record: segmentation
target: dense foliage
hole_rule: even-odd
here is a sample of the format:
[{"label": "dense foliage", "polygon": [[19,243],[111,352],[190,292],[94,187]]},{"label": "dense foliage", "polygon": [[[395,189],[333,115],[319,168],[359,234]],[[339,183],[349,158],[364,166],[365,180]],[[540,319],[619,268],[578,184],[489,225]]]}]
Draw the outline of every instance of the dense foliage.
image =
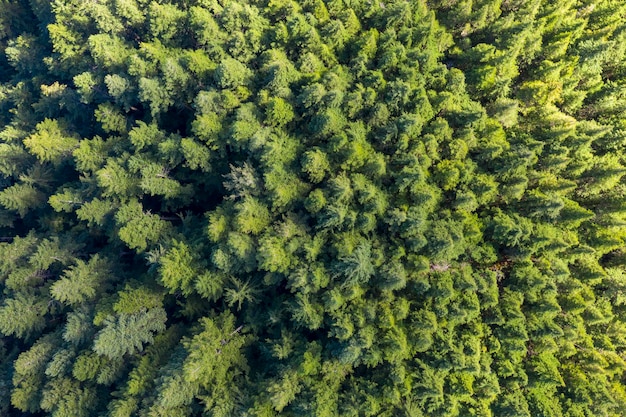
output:
[{"label": "dense foliage", "polygon": [[0,0],[0,415],[7,416],[103,417],[254,416],[417,416],[572,417],[623,416],[626,412],[626,91],[626,3],[620,0],[51,0]]}]

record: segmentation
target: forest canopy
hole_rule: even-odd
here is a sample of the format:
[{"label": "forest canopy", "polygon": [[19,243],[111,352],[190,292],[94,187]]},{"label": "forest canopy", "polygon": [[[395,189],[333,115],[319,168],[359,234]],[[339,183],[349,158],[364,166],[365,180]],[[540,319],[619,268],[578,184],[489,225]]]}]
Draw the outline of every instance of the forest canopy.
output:
[{"label": "forest canopy", "polygon": [[0,414],[4,416],[100,417],[274,417],[466,417],[621,417],[626,413],[626,3],[618,0],[0,0]]}]

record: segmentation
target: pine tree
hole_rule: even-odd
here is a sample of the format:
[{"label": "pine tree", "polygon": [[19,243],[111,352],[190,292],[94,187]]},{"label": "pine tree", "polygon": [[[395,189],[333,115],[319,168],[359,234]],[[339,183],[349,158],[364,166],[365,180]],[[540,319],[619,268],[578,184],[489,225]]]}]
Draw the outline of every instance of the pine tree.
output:
[{"label": "pine tree", "polygon": [[81,304],[90,301],[94,301],[100,291],[100,286],[113,279],[110,264],[106,259],[101,259],[98,255],[94,255],[87,263],[81,260],[76,260],[76,265],[67,269],[64,274],[59,280],[55,281],[50,290],[51,295],[57,300],[69,305]]},{"label": "pine tree", "polygon": [[45,316],[48,311],[48,304],[46,300],[35,294],[31,294],[20,292],[13,298],[6,298],[0,310],[0,331],[6,336],[14,335],[19,338],[30,338],[40,333],[46,325],[46,318]]},{"label": "pine tree", "polygon": [[131,314],[125,313],[121,313],[115,316],[108,316],[103,323],[103,329],[98,332],[95,337],[93,347],[94,351],[99,355],[105,356],[110,359],[118,359],[128,354],[132,354],[144,350],[144,344],[152,343],[154,339],[154,334],[165,330],[165,322],[167,318],[165,311],[161,308],[150,308]]}]

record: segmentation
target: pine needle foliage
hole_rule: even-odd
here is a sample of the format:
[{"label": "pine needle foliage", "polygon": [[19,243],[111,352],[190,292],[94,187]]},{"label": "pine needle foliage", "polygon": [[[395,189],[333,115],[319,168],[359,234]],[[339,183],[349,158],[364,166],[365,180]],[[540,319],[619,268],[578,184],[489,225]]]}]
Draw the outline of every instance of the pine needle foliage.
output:
[{"label": "pine needle foliage", "polygon": [[613,0],[426,1],[422,0],[169,0],[0,0],[0,416],[192,417],[479,416],[626,416],[626,133],[626,3]]}]

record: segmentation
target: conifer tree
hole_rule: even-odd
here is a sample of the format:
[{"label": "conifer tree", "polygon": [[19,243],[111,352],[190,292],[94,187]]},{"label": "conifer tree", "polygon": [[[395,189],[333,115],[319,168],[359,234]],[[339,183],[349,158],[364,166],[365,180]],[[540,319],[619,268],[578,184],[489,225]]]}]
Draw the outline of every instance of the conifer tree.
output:
[{"label": "conifer tree", "polygon": [[273,0],[269,2],[120,0],[89,2],[66,0],[0,0],[0,392],[1,415],[104,416],[396,416],[622,416],[626,411],[625,375],[624,205],[624,5],[615,1],[399,1]]}]

